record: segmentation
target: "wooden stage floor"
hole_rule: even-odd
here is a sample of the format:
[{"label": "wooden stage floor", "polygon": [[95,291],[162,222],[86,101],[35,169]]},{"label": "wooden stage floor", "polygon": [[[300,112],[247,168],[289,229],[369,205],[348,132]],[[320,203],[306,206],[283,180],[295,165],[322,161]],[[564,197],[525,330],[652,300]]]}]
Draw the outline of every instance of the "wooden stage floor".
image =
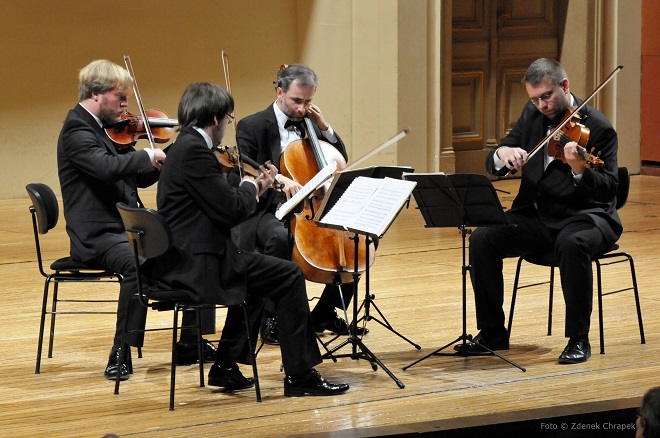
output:
[{"label": "wooden stage floor", "polygon": [[[257,404],[253,390],[227,394],[213,387],[199,388],[196,366],[178,367],[176,411],[168,411],[169,371],[169,332],[148,333],[142,359],[134,359],[134,375],[121,385],[121,394],[113,395],[113,384],[102,377],[113,335],[113,315],[63,315],[58,318],[53,358],[43,358],[41,375],[34,372],[43,279],[38,275],[27,199],[0,201],[0,267],[4,305],[1,314],[0,428],[5,436],[103,436],[109,433],[124,436],[175,437],[227,436],[377,436],[448,430],[525,420],[538,421],[538,437],[545,428],[559,427],[549,417],[635,407],[647,388],[658,385],[660,289],[657,285],[660,236],[660,178],[633,175],[628,203],[620,212],[626,229],[619,244],[635,258],[647,343],[641,345],[631,292],[604,297],[606,355],[598,354],[597,313],[594,302],[591,339],[595,354],[586,364],[558,365],[556,360],[567,342],[563,335],[564,307],[559,289],[556,293],[553,334],[547,337],[547,285],[526,289],[519,295],[510,348],[503,354],[526,369],[526,373],[495,357],[431,357],[403,372],[403,367],[457,338],[462,333],[461,267],[461,237],[457,228],[424,228],[422,217],[415,209],[404,210],[381,242],[371,272],[371,289],[377,306],[394,328],[423,348],[419,350],[372,320],[363,342],[406,387],[401,390],[381,368],[374,372],[367,361],[345,358],[324,362],[318,368],[327,379],[350,383],[350,392],[338,397],[284,398],[279,349],[268,345],[259,354],[258,362],[264,402]],[[69,251],[62,217],[59,226],[42,240],[48,263]],[[603,268],[605,284],[614,289],[626,288],[627,270],[625,263]],[[102,297],[113,296],[118,288],[66,285],[60,291]],[[505,262],[505,308],[507,314],[516,261],[512,259]],[[526,265],[522,280],[529,282],[548,277],[547,269]],[[168,326],[172,313],[149,312],[148,327]],[[468,287],[467,312],[468,333],[476,334],[472,289]],[[518,181],[502,181],[495,184],[498,189],[515,191]],[[142,198],[153,207],[155,192],[145,191]],[[308,284],[309,297],[320,294],[320,285]],[[500,194],[503,205],[510,205],[513,194]],[[220,313],[217,326],[222,327],[224,315]],[[628,429],[620,436],[634,436]]]}]

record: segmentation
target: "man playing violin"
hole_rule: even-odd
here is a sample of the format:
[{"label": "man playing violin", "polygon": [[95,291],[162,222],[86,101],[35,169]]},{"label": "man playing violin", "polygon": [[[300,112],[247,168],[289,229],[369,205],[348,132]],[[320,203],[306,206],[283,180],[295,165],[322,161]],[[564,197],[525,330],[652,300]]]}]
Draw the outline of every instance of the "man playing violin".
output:
[{"label": "man playing violin", "polygon": [[[137,192],[138,187],[148,187],[157,181],[161,164],[165,159],[165,153],[159,149],[135,150],[132,146],[118,150],[102,128],[105,124],[117,121],[127,106],[127,95],[132,88],[133,80],[125,69],[107,60],[95,60],[79,72],[79,104],[68,113],[59,137],[57,149],[58,171],[61,188],[67,232],[70,238],[70,253],[72,259],[96,267],[110,270],[122,275],[114,340],[109,360],[104,374],[107,379],[114,379],[117,372],[117,358],[121,340],[121,330],[124,320],[128,319],[129,329],[144,329],[146,311],[136,300],[132,306],[132,297],[138,288],[133,258],[122,223],[115,204],[121,202],[136,207],[141,204]],[[127,340],[131,346],[142,346],[142,336],[134,335]],[[120,372],[123,380],[129,377],[128,369],[125,364]]]},{"label": "man playing violin", "polygon": [[487,171],[494,174],[503,169],[522,171],[519,191],[506,215],[513,226],[476,228],[470,238],[471,277],[475,295],[477,323],[480,332],[475,339],[476,344],[466,344],[467,351],[463,352],[463,345],[454,346],[460,352],[470,354],[484,353],[478,342],[493,350],[509,349],[509,337],[504,325],[502,259],[553,251],[558,261],[566,310],[565,333],[569,341],[557,361],[562,364],[582,363],[590,358],[591,349],[588,337],[593,300],[592,257],[608,249],[621,236],[622,226],[615,207],[615,197],[618,184],[617,169],[617,133],[602,113],[587,105],[580,112],[581,120],[590,131],[589,148],[594,147],[603,162],[602,168],[592,169],[578,151],[578,144],[571,140],[563,146],[563,159],[556,159],[552,153],[541,153],[528,157],[529,152],[560,122],[567,111],[576,108],[581,101],[569,92],[569,81],[563,68],[556,60],[541,58],[531,64],[522,80],[530,99],[510,133],[487,155],[486,164]]},{"label": "man playing violin", "polygon": [[[182,130],[169,150],[158,185],[158,210],[171,227],[174,251],[161,267],[165,273],[158,278],[164,283],[197,296],[203,304],[248,302],[254,333],[259,326],[264,299],[269,297],[279,318],[281,354],[285,373],[284,396],[323,395],[338,395],[348,390],[348,385],[328,383],[313,367],[322,362],[312,327],[304,279],[301,268],[293,262],[253,252],[241,252],[232,242],[230,229],[256,212],[258,198],[274,181],[277,169],[267,161],[257,177],[246,175],[241,179],[236,173],[224,174],[212,149],[220,144],[233,111],[233,99],[227,91],[214,83],[196,82],[186,88],[179,105],[178,118]],[[249,349],[256,347],[247,343],[247,332],[240,307],[232,307],[228,311],[215,362],[209,371],[208,384],[231,390],[245,389],[254,385],[254,379],[243,376],[235,362],[250,363]]]},{"label": "man playing violin", "polygon": [[[275,102],[264,110],[244,118],[238,123],[237,130],[238,145],[242,153],[260,163],[267,161],[274,163],[279,169],[281,156],[286,146],[304,136],[302,118],[308,116],[312,122],[317,137],[335,147],[347,161],[345,144],[325,119],[319,107],[312,103],[318,84],[317,75],[308,67],[301,64],[293,64],[280,69],[275,88],[277,93]],[[260,199],[258,215],[234,230],[234,236],[239,246],[245,250],[252,250],[256,247],[262,248],[265,254],[284,259],[290,259],[291,245],[288,229],[273,215],[277,206],[270,195]],[[352,284],[327,285],[312,312],[315,332],[327,330],[340,335],[348,332],[348,323],[336,313],[336,309],[349,305],[353,290]],[[262,329],[262,335],[268,343],[277,343],[277,331],[273,330],[272,307],[267,303],[265,313],[267,317]],[[288,198],[302,188],[301,184],[278,173],[277,180]],[[357,326],[358,334],[366,334],[368,329]]]}]

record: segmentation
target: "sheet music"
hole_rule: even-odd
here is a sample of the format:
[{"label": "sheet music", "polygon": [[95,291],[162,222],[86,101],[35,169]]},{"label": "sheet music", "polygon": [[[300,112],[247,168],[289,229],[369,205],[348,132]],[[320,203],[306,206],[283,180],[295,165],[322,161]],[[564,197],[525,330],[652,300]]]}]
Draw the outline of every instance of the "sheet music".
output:
[{"label": "sheet music", "polygon": [[330,211],[325,214],[320,223],[340,226],[348,230],[354,230],[379,236],[383,234],[407,200],[417,182],[387,178],[379,179],[359,176],[354,180]]},{"label": "sheet music", "polygon": [[320,171],[299,191],[277,209],[275,215],[279,221],[288,214],[293,209],[305,198],[309,196],[337,170],[337,162],[333,161]]}]

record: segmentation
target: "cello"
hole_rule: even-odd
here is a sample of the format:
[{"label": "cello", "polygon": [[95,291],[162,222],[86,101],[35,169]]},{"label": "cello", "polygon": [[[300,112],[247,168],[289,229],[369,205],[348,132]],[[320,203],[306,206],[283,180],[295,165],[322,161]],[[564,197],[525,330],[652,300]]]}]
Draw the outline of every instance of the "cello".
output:
[{"label": "cello", "polygon": [[[325,195],[325,186],[320,186],[305,204],[303,210],[294,214],[289,225],[294,242],[291,259],[302,268],[305,278],[309,281],[326,284],[352,282],[355,263],[354,243],[349,232],[317,227],[313,219],[314,211],[318,211]],[[329,161],[335,161],[339,170],[346,168],[346,162],[340,152],[329,144],[318,139],[311,121],[307,115],[304,119],[307,138],[295,140],[288,144],[280,158],[280,170],[281,174],[303,185],[310,181],[319,171],[327,166]],[[357,266],[360,273],[373,264],[375,252],[371,241],[369,252],[369,261],[366,260],[366,246],[360,246],[358,250]]]}]

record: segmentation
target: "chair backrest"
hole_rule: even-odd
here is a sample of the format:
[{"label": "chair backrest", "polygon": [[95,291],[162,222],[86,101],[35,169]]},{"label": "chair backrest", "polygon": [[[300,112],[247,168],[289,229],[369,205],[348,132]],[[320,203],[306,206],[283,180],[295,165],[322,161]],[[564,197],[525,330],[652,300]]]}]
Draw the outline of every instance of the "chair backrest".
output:
[{"label": "chair backrest", "polygon": [[630,184],[630,176],[629,171],[627,167],[618,167],[618,176],[619,184],[617,189],[616,200],[616,208],[617,210],[621,208],[626,204],[629,192]]},{"label": "chair backrest", "polygon": [[146,208],[138,208],[130,207],[122,203],[117,203],[116,206],[122,219],[131,247],[135,251],[137,248],[137,256],[145,258],[154,258],[166,252],[172,246],[172,235],[169,226],[163,218],[154,210]]},{"label": "chair backrest", "polygon": [[59,209],[56,196],[50,187],[41,183],[30,183],[25,187],[33,204],[30,208],[30,211],[36,214],[36,226],[39,234],[45,234],[56,226],[59,218]]}]

